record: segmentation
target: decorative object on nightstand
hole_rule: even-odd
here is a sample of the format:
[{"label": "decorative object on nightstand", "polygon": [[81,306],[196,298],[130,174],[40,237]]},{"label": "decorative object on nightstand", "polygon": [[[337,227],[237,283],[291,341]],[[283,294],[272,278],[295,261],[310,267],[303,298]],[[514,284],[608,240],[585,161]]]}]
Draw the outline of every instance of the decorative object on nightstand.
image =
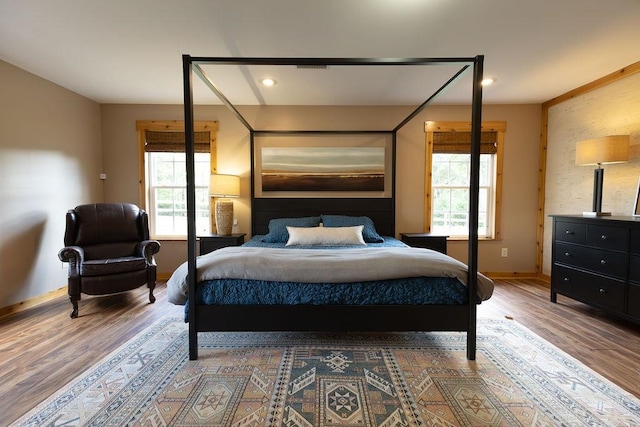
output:
[{"label": "decorative object on nightstand", "polygon": [[412,247],[417,247],[436,250],[437,251],[446,254],[447,252],[447,240],[448,236],[444,235],[436,235],[428,233],[400,233],[401,241]]},{"label": "decorative object on nightstand", "polygon": [[239,246],[243,244],[246,233],[235,233],[227,236],[224,236],[217,234],[198,236],[200,243],[200,256],[228,246]]},{"label": "decorative object on nightstand", "polygon": [[594,172],[594,183],[593,204],[592,211],[583,213],[584,216],[610,216],[611,212],[602,212],[602,200],[604,169],[601,168],[603,164],[627,162],[629,158],[629,135],[613,135],[577,142],[576,149],[575,165],[596,165]]},{"label": "decorative object on nightstand", "polygon": [[229,236],[232,234],[233,220],[233,201],[228,198],[233,197],[240,197],[240,181],[238,176],[221,174],[214,174],[210,176],[209,192],[212,197],[219,197],[215,203],[215,218],[218,235]]}]

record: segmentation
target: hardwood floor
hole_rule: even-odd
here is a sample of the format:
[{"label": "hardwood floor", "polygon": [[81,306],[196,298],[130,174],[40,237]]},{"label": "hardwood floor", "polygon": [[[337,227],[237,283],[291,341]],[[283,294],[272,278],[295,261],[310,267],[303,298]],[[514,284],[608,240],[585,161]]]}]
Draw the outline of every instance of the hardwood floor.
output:
[{"label": "hardwood floor", "polygon": [[[157,300],[155,304],[148,304],[146,287],[123,294],[103,297],[84,297],[80,304],[80,318],[70,320],[71,305],[66,298],[59,298],[22,312],[0,318],[0,425],[4,426],[12,422],[156,320],[165,315],[183,315],[183,306],[175,306],[167,301],[165,284],[160,282],[155,293]],[[523,325],[640,399],[640,326],[619,320],[573,300],[559,296],[557,305],[549,302],[549,291],[542,281],[531,279],[495,280],[496,286],[493,297],[479,306],[478,317],[508,317]]]}]

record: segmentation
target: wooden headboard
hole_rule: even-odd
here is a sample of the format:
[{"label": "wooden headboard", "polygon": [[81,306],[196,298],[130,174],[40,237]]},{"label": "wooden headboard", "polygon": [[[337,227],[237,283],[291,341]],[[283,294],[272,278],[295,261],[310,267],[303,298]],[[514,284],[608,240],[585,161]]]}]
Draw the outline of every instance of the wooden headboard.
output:
[{"label": "wooden headboard", "polygon": [[395,210],[392,198],[253,198],[252,203],[252,235],[267,234],[269,221],[276,218],[282,218],[316,216],[323,214],[359,216],[367,216],[372,219],[379,234],[385,236],[395,237]]}]

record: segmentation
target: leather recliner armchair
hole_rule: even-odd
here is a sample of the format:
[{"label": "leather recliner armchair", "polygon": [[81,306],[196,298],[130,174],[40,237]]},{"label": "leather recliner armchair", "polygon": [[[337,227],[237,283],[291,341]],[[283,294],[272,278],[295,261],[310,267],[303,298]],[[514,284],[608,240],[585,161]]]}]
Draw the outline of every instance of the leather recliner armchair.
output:
[{"label": "leather recliner armchair", "polygon": [[149,302],[155,303],[153,292],[156,282],[156,265],[154,255],[160,250],[160,242],[149,239],[148,214],[135,205],[127,203],[99,203],[81,205],[67,212],[64,240],[65,247],[59,251],[58,258],[64,262],[68,262],[68,294],[73,307],[71,318],[78,318],[78,303],[82,293],[90,295],[102,295],[118,293],[131,290],[146,284],[149,290]]}]

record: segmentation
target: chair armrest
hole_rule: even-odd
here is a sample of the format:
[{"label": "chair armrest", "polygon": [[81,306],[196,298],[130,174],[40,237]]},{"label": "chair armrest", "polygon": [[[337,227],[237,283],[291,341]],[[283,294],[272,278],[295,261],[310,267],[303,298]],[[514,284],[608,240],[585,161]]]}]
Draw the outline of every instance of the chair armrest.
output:
[{"label": "chair armrest", "polygon": [[67,246],[60,250],[58,254],[59,259],[63,262],[69,262],[69,276],[80,276],[80,268],[84,260],[84,251],[82,247],[76,246]]},{"label": "chair armrest", "polygon": [[137,254],[145,258],[148,264],[155,265],[155,260],[153,255],[159,252],[161,244],[156,240],[145,240],[137,244],[136,250]]}]

